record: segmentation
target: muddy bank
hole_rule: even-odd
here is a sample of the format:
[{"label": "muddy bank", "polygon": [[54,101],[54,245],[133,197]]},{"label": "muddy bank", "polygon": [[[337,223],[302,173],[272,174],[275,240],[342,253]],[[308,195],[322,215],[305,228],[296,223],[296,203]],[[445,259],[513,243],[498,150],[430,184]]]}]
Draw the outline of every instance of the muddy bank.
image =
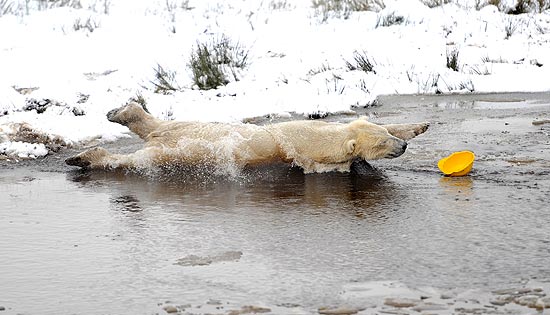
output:
[{"label": "muddy bank", "polygon": [[[431,121],[428,132],[410,141],[406,154],[397,159],[373,162],[368,174],[303,174],[299,170],[280,166],[253,171],[237,179],[204,176],[159,178],[120,173],[86,172],[67,167],[62,161],[82,148],[66,149],[38,160],[0,161],[0,314],[16,314],[314,314],[546,314],[550,279],[550,214],[546,210],[550,187],[550,124],[532,124],[549,118],[549,94],[515,94],[423,97],[381,97],[378,106],[355,111],[378,123],[398,123],[408,121]],[[437,160],[456,150],[472,150],[477,156],[472,173],[462,178],[444,178],[437,169]],[[140,139],[130,138],[103,145],[114,152],[132,152],[141,146]],[[354,117],[347,114],[326,119],[350,120]]]}]

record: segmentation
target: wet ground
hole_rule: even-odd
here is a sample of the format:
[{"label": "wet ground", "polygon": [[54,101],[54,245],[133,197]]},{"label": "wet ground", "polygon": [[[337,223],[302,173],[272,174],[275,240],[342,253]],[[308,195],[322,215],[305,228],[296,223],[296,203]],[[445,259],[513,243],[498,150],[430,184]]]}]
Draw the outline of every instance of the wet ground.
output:
[{"label": "wet ground", "polygon": [[[200,175],[155,177],[121,173],[83,172],[64,165],[63,159],[77,151],[71,148],[38,161],[0,161],[0,314],[255,314],[550,314],[550,300],[545,296],[550,290],[550,212],[547,205],[550,194],[550,123],[550,94],[544,94],[483,95],[422,97],[418,96],[382,97],[377,107],[355,110],[380,123],[431,121],[428,132],[410,141],[407,153],[398,159],[372,162],[376,169],[358,173],[303,174],[300,170],[279,166],[250,171],[235,179]],[[437,160],[456,150],[472,150],[477,156],[472,172],[464,178],[444,178],[437,169]],[[133,138],[106,145],[113,150],[134,151],[141,143]],[[325,118],[335,120],[354,119],[349,113]]]}]

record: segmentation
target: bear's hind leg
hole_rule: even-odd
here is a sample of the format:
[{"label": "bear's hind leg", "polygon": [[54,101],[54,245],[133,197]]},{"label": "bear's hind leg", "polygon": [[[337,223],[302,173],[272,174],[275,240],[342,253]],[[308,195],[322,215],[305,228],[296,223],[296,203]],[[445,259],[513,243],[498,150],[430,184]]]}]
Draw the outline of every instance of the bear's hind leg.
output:
[{"label": "bear's hind leg", "polygon": [[107,113],[107,119],[112,122],[120,124],[127,127],[141,138],[144,139],[160,125],[162,121],[156,118],[144,110],[142,106],[134,102],[132,102],[124,106],[112,110]]},{"label": "bear's hind leg", "polygon": [[382,125],[382,127],[386,128],[390,134],[396,137],[406,141],[411,139],[423,133],[427,130],[429,126],[429,122],[425,122],[421,123],[401,124],[394,124]]}]

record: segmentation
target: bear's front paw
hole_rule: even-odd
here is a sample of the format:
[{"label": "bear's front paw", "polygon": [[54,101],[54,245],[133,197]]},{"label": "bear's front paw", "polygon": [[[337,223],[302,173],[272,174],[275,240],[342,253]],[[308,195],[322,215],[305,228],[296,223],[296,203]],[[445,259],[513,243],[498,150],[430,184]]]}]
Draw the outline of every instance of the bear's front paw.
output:
[{"label": "bear's front paw", "polygon": [[91,162],[84,159],[81,156],[77,155],[66,159],[65,162],[68,165],[73,166],[77,166],[83,168],[88,168],[91,164]]},{"label": "bear's front paw", "polygon": [[72,166],[76,166],[84,168],[90,168],[94,165],[101,165],[102,160],[107,154],[108,156],[108,151],[102,148],[97,147],[68,158],[65,161],[65,163]]}]

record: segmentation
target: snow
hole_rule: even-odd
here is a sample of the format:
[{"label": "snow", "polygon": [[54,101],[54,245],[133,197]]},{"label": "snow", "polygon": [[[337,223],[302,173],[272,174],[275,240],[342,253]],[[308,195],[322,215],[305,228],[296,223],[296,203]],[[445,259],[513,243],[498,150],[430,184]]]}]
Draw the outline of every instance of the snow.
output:
[{"label": "snow", "polygon": [[[105,120],[105,114],[139,94],[143,96],[152,114],[163,119],[236,122],[248,117],[270,114],[337,112],[372,104],[378,95],[391,94],[550,91],[550,12],[507,15],[491,4],[476,10],[476,1],[459,1],[431,8],[416,0],[386,0],[384,9],[378,11],[354,11],[345,16],[313,8],[311,0],[233,1],[199,0],[116,0],[81,0],[82,7],[41,8],[34,0],[27,11],[22,1],[13,0],[15,10],[0,16],[0,155],[20,157],[37,157],[49,154],[44,145],[10,141],[9,124],[26,122],[40,132],[61,137],[66,143],[83,144],[91,140],[110,141],[127,136],[128,129]],[[188,61],[197,44],[221,38],[225,36],[248,51],[249,66],[237,72],[238,81],[232,77],[229,84],[212,90],[198,90],[192,79]],[[154,92],[155,69],[159,65],[174,73],[178,91],[164,95]],[[373,64],[375,72],[350,69],[345,65],[359,55],[367,56]],[[459,72],[446,67],[448,51],[458,51]],[[42,112],[27,105],[43,100],[55,101]],[[386,26],[381,25],[392,18],[399,18],[402,23]],[[515,4],[510,0],[502,3],[510,8]]]}]

